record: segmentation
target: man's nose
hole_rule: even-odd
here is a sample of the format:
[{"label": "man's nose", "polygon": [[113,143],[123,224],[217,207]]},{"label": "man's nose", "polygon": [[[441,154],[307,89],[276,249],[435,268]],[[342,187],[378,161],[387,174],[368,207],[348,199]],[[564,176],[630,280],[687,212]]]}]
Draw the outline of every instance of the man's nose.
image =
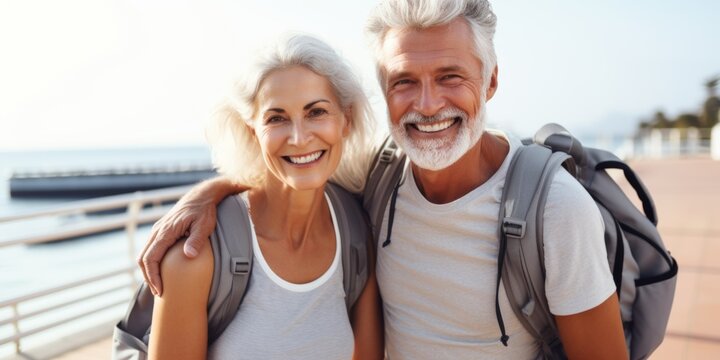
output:
[{"label": "man's nose", "polygon": [[420,91],[414,105],[416,111],[425,116],[433,116],[445,106],[445,100],[439,93],[437,88],[432,83],[428,84],[426,83],[421,86]]},{"label": "man's nose", "polygon": [[292,126],[289,140],[289,144],[296,146],[301,147],[307,144],[311,138],[311,135],[307,125],[303,122],[305,121],[301,119],[300,120],[294,121]]}]

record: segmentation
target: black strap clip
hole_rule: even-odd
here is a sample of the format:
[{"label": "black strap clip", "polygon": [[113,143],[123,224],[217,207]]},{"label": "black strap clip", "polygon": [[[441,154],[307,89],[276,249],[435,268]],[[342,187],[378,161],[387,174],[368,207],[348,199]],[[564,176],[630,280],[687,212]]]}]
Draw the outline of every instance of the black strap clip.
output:
[{"label": "black strap clip", "polygon": [[502,228],[503,232],[506,236],[515,238],[520,239],[524,237],[526,225],[526,221],[506,217],[503,221]]},{"label": "black strap clip", "polygon": [[231,272],[235,275],[245,275],[249,273],[250,267],[250,263],[248,257],[235,257],[231,259]]},{"label": "black strap clip", "polygon": [[397,149],[389,146],[385,146],[382,150],[379,157],[379,161],[383,163],[391,163],[395,153]]}]

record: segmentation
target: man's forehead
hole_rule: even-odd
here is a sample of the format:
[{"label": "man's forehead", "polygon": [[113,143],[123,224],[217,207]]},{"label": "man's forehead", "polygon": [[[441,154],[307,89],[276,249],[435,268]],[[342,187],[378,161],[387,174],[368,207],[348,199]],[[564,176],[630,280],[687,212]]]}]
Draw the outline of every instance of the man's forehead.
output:
[{"label": "man's forehead", "polygon": [[440,51],[414,52],[408,52],[399,54],[385,59],[382,64],[384,71],[389,75],[402,72],[436,71],[445,70],[461,70],[476,64],[470,63],[465,59],[460,57],[453,51]]},{"label": "man's forehead", "polygon": [[451,57],[456,59],[474,55],[474,41],[470,28],[464,20],[457,19],[447,24],[426,28],[390,28],[383,39],[381,61],[389,71],[391,66],[395,67],[399,64],[421,60],[430,60],[451,61]]},{"label": "man's forehead", "polygon": [[455,40],[462,43],[471,43],[473,39],[472,31],[467,21],[461,18],[458,18],[446,24],[422,28],[410,26],[408,27],[396,27],[388,29],[383,38],[383,48],[386,50],[387,45],[397,46],[399,42],[404,46],[415,46],[432,45],[427,43],[428,41],[440,43]]},{"label": "man's forehead", "polygon": [[397,72],[433,71],[453,67],[469,70],[473,68],[482,66],[476,55],[473,39],[470,33],[460,34],[456,31],[444,31],[448,29],[438,29],[441,31],[435,31],[431,29],[405,29],[388,34],[384,43],[380,65],[385,73],[389,75]]}]

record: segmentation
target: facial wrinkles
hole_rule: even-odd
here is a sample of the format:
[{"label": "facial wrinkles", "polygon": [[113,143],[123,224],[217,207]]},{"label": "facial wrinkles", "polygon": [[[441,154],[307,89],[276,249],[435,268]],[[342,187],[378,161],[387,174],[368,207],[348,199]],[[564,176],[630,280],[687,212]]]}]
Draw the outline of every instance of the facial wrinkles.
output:
[{"label": "facial wrinkles", "polygon": [[[389,110],[391,134],[416,165],[429,170],[440,170],[454,163],[479,141],[484,129],[485,113],[485,94],[482,78],[482,65],[473,52],[474,43],[471,32],[466,22],[459,20],[446,25],[424,29],[403,29],[390,31],[383,46],[386,61],[387,79],[386,96]],[[406,125],[414,121],[435,121],[434,126],[428,126],[422,131],[417,127]],[[447,128],[448,123],[439,120],[449,120],[448,117],[457,119]]]},{"label": "facial wrinkles", "polygon": [[[275,179],[297,190],[315,189],[324,184],[336,169],[342,156],[342,143],[348,121],[341,107],[336,93],[327,79],[301,66],[297,66],[274,71],[262,82],[254,103],[255,116],[249,125],[253,128],[266,166],[265,171],[266,177]],[[298,166],[298,164],[311,164],[306,166]],[[320,151],[320,156],[313,159]]]}]

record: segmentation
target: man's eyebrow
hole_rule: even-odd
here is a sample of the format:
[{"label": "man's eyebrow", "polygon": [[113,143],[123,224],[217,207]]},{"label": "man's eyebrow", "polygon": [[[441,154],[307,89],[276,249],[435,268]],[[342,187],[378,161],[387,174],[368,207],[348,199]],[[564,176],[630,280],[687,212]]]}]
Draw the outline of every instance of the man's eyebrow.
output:
[{"label": "man's eyebrow", "polygon": [[[445,66],[439,68],[434,71],[437,73],[459,72],[463,72],[466,70],[462,67],[457,65],[451,65]],[[412,76],[412,73],[408,71],[402,71],[395,73],[389,72],[387,78],[388,81],[392,81],[396,79],[408,77]]]},{"label": "man's eyebrow", "polygon": [[320,102],[323,102],[330,103],[330,101],[325,99],[318,99],[320,100],[316,100],[309,103],[303,107],[303,110],[307,110],[316,104]]},{"label": "man's eyebrow", "polygon": [[394,72],[389,72],[387,78],[389,81],[401,78],[410,77],[412,73],[408,71],[399,71],[401,72],[392,73]]},{"label": "man's eyebrow", "polygon": [[438,69],[437,70],[438,73],[457,72],[463,72],[464,70],[465,69],[457,65],[450,65],[452,66],[448,66],[442,67]]}]

